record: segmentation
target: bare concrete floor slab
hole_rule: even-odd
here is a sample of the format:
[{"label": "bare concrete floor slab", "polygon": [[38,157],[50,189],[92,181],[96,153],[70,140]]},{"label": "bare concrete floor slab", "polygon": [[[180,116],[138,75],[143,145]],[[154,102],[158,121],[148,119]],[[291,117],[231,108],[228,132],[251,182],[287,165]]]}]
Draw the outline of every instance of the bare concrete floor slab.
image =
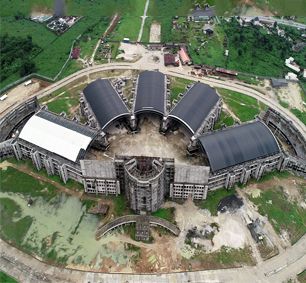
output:
[{"label": "bare concrete floor slab", "polygon": [[85,158],[105,160],[114,158],[116,155],[139,156],[146,156],[175,158],[176,164],[205,165],[203,159],[199,156],[188,156],[186,148],[189,142],[189,137],[180,130],[164,135],[159,133],[160,120],[156,117],[148,117],[150,118],[145,117],[140,119],[139,124],[140,132],[135,134],[128,133],[126,129],[119,125],[109,130],[109,137],[110,147],[106,152],[91,150]]}]

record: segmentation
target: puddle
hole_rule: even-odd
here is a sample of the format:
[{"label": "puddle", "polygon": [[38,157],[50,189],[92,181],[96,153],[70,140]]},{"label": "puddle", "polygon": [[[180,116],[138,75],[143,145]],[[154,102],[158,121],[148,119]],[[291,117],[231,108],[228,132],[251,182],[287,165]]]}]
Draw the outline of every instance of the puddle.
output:
[{"label": "puddle", "polygon": [[[33,222],[23,240],[22,246],[31,252],[35,251],[38,256],[46,259],[47,255],[51,253],[58,259],[65,258],[64,262],[68,264],[80,264],[100,268],[103,261],[106,258],[110,259],[118,265],[126,265],[129,261],[129,256],[124,247],[124,243],[120,242],[116,236],[111,234],[98,241],[95,240],[95,232],[99,222],[99,217],[87,213],[85,208],[77,197],[60,194],[47,202],[40,197],[34,200],[34,204],[30,207],[27,206],[27,200],[21,194],[6,193],[0,192],[0,198],[9,198],[15,201],[21,209],[21,217],[30,216],[33,218]],[[48,258],[55,260],[54,256]]]}]

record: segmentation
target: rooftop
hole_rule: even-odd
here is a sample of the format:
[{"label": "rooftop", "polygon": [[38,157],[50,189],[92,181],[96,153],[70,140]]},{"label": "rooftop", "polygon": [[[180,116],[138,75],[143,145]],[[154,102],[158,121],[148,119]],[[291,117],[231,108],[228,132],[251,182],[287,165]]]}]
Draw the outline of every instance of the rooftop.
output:
[{"label": "rooftop", "polygon": [[76,162],[81,152],[86,151],[89,145],[95,136],[96,132],[74,122],[52,113],[42,110],[29,119],[19,134],[19,138],[61,156],[71,161]]},{"label": "rooftop", "polygon": [[280,152],[280,149],[274,136],[268,127],[263,122],[257,121],[244,124],[205,134],[199,137],[199,141],[208,158],[211,168],[213,172],[237,165],[257,159],[262,158],[276,154]]},{"label": "rooftop", "polygon": [[152,71],[145,71],[141,72],[138,78],[138,82],[136,92],[136,98],[135,102],[134,111],[136,114],[141,112],[150,111],[156,112],[164,115],[165,113],[166,86],[166,76],[160,72]]},{"label": "rooftop", "polygon": [[127,107],[123,101],[120,96],[111,84],[109,80],[105,79],[98,79],[87,86],[83,91],[85,97],[94,114],[101,129],[105,128],[113,121],[121,117],[127,116],[129,115],[129,111]]},{"label": "rooftop", "polygon": [[80,163],[83,176],[88,177],[97,178],[114,179],[116,178],[116,174],[114,165],[113,161],[109,161],[91,160],[81,160]]},{"label": "rooftop", "polygon": [[209,114],[220,98],[217,93],[216,90],[205,84],[201,83],[197,83],[188,90],[184,96],[170,112],[169,116],[176,119],[181,122],[194,134]]},{"label": "rooftop", "polygon": [[175,177],[174,182],[177,183],[201,184],[207,184],[209,176],[210,168],[205,166],[195,166],[187,165],[189,166],[179,165],[175,165]]}]

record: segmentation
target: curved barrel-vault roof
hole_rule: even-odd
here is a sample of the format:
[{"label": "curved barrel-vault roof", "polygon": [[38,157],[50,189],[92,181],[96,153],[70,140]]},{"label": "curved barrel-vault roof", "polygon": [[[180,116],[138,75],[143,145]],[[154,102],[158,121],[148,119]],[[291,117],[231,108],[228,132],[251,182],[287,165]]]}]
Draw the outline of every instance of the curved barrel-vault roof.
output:
[{"label": "curved barrel-vault roof", "polygon": [[139,74],[137,82],[135,103],[134,104],[134,113],[136,114],[144,112],[154,112],[163,115],[165,114],[166,88],[166,76],[162,73],[155,71],[144,71]]},{"label": "curved barrel-vault roof", "polygon": [[198,139],[202,147],[208,158],[211,169],[213,172],[244,163],[245,162],[276,154],[280,152],[279,146],[274,136],[268,127],[262,122],[257,121],[245,124],[228,128],[200,136]]},{"label": "curved barrel-vault roof", "polygon": [[130,115],[129,111],[127,107],[123,101],[120,96],[111,84],[109,80],[105,79],[99,79],[87,85],[83,92],[85,97],[94,114],[101,129],[105,128],[113,121],[119,118]]},{"label": "curved barrel-vault roof", "polygon": [[173,118],[179,121],[185,125],[193,134],[197,131],[203,122],[217,103],[220,98],[216,91],[208,85],[201,83],[196,83],[189,89],[183,97],[171,111],[168,117]]}]

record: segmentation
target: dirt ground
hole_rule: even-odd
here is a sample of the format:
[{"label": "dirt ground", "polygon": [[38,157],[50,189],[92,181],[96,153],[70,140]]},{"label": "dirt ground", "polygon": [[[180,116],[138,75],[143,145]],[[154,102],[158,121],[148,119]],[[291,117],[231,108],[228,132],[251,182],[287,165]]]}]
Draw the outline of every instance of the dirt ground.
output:
[{"label": "dirt ground", "polygon": [[145,47],[139,44],[133,44],[121,42],[120,45],[119,50],[120,50],[124,53],[117,55],[116,59],[118,59],[122,58],[127,61],[131,61],[134,62],[141,58],[142,56],[146,51]]},{"label": "dirt ground", "polygon": [[8,97],[4,100],[0,102],[0,115],[2,115],[9,111],[16,104],[21,101],[23,101],[33,96],[33,94],[49,85],[49,83],[41,80],[36,79],[32,79],[32,84],[28,85],[29,86],[24,86],[24,83],[22,83],[10,90],[6,93]]},{"label": "dirt ground", "polygon": [[142,156],[162,157],[175,158],[176,164],[188,164],[197,165],[201,164],[201,157],[191,157],[187,155],[186,148],[189,142],[189,138],[180,131],[163,135],[159,133],[159,119],[156,117],[151,117],[150,119],[142,117],[139,124],[140,132],[136,134],[128,134],[126,129],[122,125],[120,129],[115,127],[109,131],[110,135],[109,139],[110,145],[109,149],[105,152],[91,150],[85,158],[96,158],[101,160],[112,159],[117,155]]},{"label": "dirt ground", "polygon": [[152,43],[158,43],[160,42],[161,32],[161,27],[160,23],[155,22],[151,24],[150,31],[150,38],[149,42]]},{"label": "dirt ground", "polygon": [[262,87],[256,87],[260,90],[264,91],[269,97],[270,98],[277,102],[282,101],[288,104],[289,108],[296,108],[302,111],[306,111],[306,107],[303,103],[303,99],[301,95],[302,91],[298,83],[290,82],[289,82],[287,87],[277,88],[272,88],[271,84],[269,80],[264,80],[264,83]]}]

